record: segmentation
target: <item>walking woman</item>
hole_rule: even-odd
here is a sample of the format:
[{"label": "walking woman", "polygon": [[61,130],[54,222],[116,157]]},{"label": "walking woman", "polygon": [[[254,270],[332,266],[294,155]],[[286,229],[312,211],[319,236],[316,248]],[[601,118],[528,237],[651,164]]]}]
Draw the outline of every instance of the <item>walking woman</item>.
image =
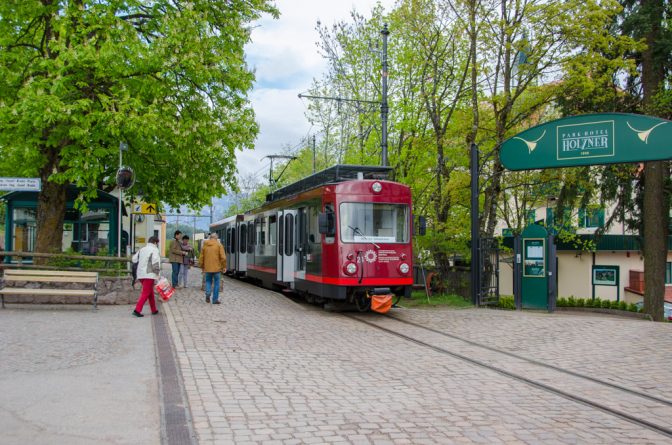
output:
[{"label": "walking woman", "polygon": [[138,263],[137,276],[142,285],[141,293],[134,310],[132,314],[137,317],[143,317],[142,311],[145,303],[148,299],[152,315],[158,314],[153,289],[155,282],[159,277],[160,269],[160,253],[158,248],[159,240],[156,236],[150,237],[146,246],[141,249],[133,256],[132,261]]}]

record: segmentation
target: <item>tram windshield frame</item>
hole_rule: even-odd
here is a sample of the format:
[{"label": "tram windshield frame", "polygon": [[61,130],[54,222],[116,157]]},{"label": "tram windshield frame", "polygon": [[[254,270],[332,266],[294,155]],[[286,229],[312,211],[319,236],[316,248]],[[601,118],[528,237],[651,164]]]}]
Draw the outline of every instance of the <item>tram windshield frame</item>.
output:
[{"label": "tram windshield frame", "polygon": [[352,202],[344,202],[339,204],[339,216],[340,238],[343,243],[393,243],[397,244],[408,243],[410,239],[409,221],[410,211],[408,204],[390,203]]}]

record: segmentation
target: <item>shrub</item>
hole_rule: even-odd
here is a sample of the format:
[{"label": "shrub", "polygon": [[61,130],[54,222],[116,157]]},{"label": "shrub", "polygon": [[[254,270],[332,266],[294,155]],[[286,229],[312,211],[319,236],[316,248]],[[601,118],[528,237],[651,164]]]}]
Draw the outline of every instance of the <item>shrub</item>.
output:
[{"label": "shrub", "polygon": [[615,310],[620,308],[620,303],[616,301],[611,301],[610,308]]},{"label": "shrub", "polygon": [[601,302],[601,307],[607,309],[609,309],[611,306],[611,302],[609,300],[605,300]]},{"label": "shrub", "polygon": [[509,310],[515,310],[515,305],[514,298],[511,296],[500,296],[498,307]]},{"label": "shrub", "polygon": [[628,310],[628,304],[626,302],[622,301],[620,301],[618,309],[624,311]]},{"label": "shrub", "polygon": [[638,312],[639,309],[635,303],[631,303],[627,305],[627,310],[631,312]]},{"label": "shrub", "polygon": [[558,307],[567,307],[567,299],[563,297],[559,297],[556,303],[557,308]]},{"label": "shrub", "polygon": [[576,301],[576,307],[584,307],[585,305],[585,300],[582,298],[578,298]]},{"label": "shrub", "polygon": [[573,295],[568,298],[568,306],[571,307],[576,307],[576,300]]},{"label": "shrub", "polygon": [[592,307],[596,308],[600,308],[602,303],[601,299],[598,297],[597,297],[593,300],[592,301]]}]

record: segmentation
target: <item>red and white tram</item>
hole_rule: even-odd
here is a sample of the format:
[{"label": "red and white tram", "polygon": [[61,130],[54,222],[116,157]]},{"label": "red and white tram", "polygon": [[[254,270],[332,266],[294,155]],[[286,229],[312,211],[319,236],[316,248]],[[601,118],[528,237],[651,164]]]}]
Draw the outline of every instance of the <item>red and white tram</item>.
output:
[{"label": "red and white tram", "polygon": [[291,289],[305,296],[306,300],[321,303],[337,302],[354,304],[361,310],[374,310],[385,313],[391,307],[393,296],[409,296],[412,285],[412,237],[411,194],[408,186],[385,179],[390,171],[388,167],[337,165],[269,194],[264,205],[247,213],[226,218],[211,225],[210,230],[218,232],[227,253],[229,272],[237,276],[244,276],[268,288]]}]

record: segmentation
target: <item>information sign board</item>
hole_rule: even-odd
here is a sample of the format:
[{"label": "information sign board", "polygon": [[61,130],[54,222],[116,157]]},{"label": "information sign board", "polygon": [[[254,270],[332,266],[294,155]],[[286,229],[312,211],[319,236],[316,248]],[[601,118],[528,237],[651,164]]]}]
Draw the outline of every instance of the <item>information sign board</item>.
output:
[{"label": "information sign board", "polygon": [[619,286],[619,266],[603,265],[592,265],[592,284],[594,285]]},{"label": "information sign board", "polygon": [[6,177],[0,177],[0,190],[5,191],[41,191],[41,178],[28,178]]},{"label": "information sign board", "polygon": [[523,277],[545,277],[545,239],[523,239],[523,253],[524,257],[523,272]]}]

